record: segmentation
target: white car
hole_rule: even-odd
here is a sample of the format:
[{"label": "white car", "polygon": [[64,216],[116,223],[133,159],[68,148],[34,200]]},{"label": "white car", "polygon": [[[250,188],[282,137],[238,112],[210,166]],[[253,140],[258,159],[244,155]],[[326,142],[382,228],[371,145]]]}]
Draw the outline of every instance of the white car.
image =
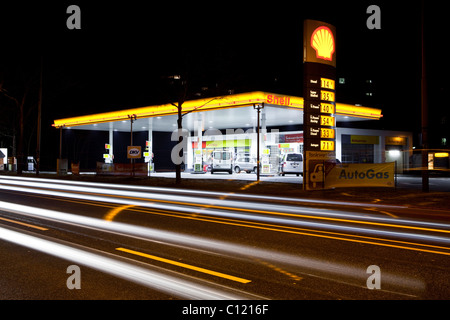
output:
[{"label": "white car", "polygon": [[249,156],[238,156],[235,162],[234,167],[234,171],[237,173],[241,173],[239,172],[244,171],[248,173],[255,172],[256,172],[257,167],[257,163],[255,159]]},{"label": "white car", "polygon": [[303,177],[303,155],[300,153],[286,153],[288,154],[284,154],[281,161],[280,166],[279,174],[283,176],[286,174],[296,174],[297,176],[302,175]]}]

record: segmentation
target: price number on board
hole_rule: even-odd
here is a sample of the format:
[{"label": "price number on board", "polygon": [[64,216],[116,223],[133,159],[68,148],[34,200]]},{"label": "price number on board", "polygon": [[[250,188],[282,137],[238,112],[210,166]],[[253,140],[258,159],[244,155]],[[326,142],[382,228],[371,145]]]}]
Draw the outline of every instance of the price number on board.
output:
[{"label": "price number on board", "polygon": [[321,103],[320,106],[320,112],[323,113],[327,113],[334,114],[335,112],[335,108],[334,104],[325,103]]},{"label": "price number on board", "polygon": [[334,151],[335,149],[335,143],[334,141],[322,140],[320,142],[320,150],[323,151]]},{"label": "price number on board", "polygon": [[321,115],[320,120],[320,125],[323,126],[333,126],[335,125],[334,121],[334,117],[330,116],[327,116]]},{"label": "price number on board", "polygon": [[335,88],[335,81],[331,79],[323,78],[321,78],[321,88],[329,89],[334,90]]},{"label": "price number on board", "polygon": [[320,137],[323,138],[334,139],[335,137],[335,131],[334,129],[322,128],[320,130]]},{"label": "price number on board", "polygon": [[335,100],[335,93],[331,91],[327,91],[321,90],[321,100],[326,101],[334,102]]}]

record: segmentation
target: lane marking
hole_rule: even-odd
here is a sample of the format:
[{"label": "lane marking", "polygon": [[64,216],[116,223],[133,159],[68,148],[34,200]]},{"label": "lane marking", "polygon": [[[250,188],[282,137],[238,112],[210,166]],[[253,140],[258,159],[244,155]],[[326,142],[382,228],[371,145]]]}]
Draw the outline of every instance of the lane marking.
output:
[{"label": "lane marking", "polygon": [[1,220],[17,224],[25,226],[32,228],[33,228],[44,231],[48,230],[48,228],[41,227],[34,225],[18,221],[5,218],[1,217],[0,216],[0,220]]},{"label": "lane marking", "polygon": [[398,218],[399,217],[395,215],[386,211],[380,211],[378,212],[383,213],[390,216],[394,218]]},{"label": "lane marking", "polygon": [[111,210],[104,216],[104,220],[109,221],[113,221],[113,220],[119,213],[132,207],[134,207],[137,205],[122,205],[124,206],[119,206]]},{"label": "lane marking", "polygon": [[285,275],[295,281],[299,281],[303,279],[303,278],[299,276],[289,272],[268,262],[260,260],[261,259],[255,259],[262,264],[266,265],[266,266],[275,271]]},{"label": "lane marking", "polygon": [[382,213],[387,215],[393,218],[394,218],[398,219],[399,217],[387,211],[379,210],[378,208],[372,207],[363,208],[366,209],[364,210],[371,211],[379,213]]},{"label": "lane marking", "polygon": [[159,257],[140,252],[120,247],[115,249],[117,250],[140,256],[154,260],[177,266],[188,269],[200,272],[219,277],[238,282],[246,284],[252,281],[249,280],[218,272],[203,268],[198,267],[191,265]]},{"label": "lane marking", "polygon": [[247,184],[241,187],[240,190],[245,190],[250,188],[255,185],[260,183],[260,181],[254,181],[254,182]]}]

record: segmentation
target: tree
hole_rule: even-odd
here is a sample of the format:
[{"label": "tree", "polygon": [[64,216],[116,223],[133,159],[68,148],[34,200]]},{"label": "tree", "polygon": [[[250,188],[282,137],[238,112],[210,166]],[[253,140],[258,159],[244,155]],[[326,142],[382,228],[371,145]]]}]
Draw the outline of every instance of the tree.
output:
[{"label": "tree", "polygon": [[[224,99],[224,97],[216,97],[212,98],[201,105],[197,106],[197,107],[186,112],[183,112],[183,105],[187,99],[188,88],[187,84],[187,80],[183,79],[180,75],[175,75],[173,76],[167,77],[179,81],[176,86],[177,91],[178,95],[178,101],[170,103],[177,108],[177,116],[178,144],[180,145],[183,139],[182,132],[183,129],[182,124],[183,117],[192,112],[196,111],[200,109],[204,106],[215,100]],[[181,184],[181,163],[177,161],[176,166],[176,184]],[[180,147],[178,155],[180,159],[184,158],[182,153],[186,151]]]},{"label": "tree", "polygon": [[[179,75],[174,75],[166,77],[172,80],[170,84],[174,87],[175,92],[174,96],[177,96],[177,102],[170,103],[177,108],[177,112],[178,116],[177,120],[178,138],[178,144],[182,143],[183,138],[181,134],[182,128],[182,116],[183,118],[182,109],[183,104],[186,100],[187,94],[187,81]],[[177,162],[176,164],[176,184],[181,184],[181,163]],[[183,156],[181,153],[185,152],[181,148],[178,155],[181,159]]]}]

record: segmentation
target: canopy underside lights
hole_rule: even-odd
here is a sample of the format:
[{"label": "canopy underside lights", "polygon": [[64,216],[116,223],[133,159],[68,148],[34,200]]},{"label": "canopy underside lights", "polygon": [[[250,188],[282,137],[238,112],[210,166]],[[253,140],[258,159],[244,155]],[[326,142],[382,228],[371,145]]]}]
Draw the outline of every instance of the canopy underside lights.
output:
[{"label": "canopy underside lights", "polygon": [[[283,95],[257,91],[252,92],[218,97],[186,101],[182,106],[182,113],[193,112],[209,111],[230,108],[244,107],[263,103],[267,105],[283,108],[296,109],[303,110],[303,98],[301,97]],[[54,120],[53,126],[57,128],[64,127],[69,127],[107,122],[124,121],[129,120],[129,115],[136,115],[137,118],[145,118],[158,117],[177,114],[177,107],[171,104],[165,104],[108,112]],[[370,108],[346,104],[336,103],[336,114],[345,116],[377,120],[382,117],[381,109]]]}]

